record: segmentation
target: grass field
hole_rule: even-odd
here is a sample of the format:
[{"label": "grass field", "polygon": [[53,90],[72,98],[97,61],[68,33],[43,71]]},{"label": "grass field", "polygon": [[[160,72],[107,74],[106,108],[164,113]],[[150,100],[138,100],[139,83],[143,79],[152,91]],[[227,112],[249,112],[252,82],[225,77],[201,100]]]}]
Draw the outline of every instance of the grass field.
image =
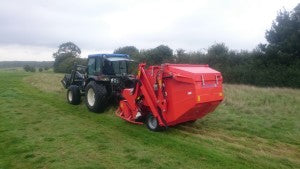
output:
[{"label": "grass field", "polygon": [[129,124],[114,115],[114,107],[101,114],[92,113],[87,110],[84,104],[77,106],[67,104],[65,97],[65,92],[60,83],[61,74],[47,73],[28,73],[18,70],[0,70],[0,168],[105,168],[300,168],[300,89],[270,88],[261,88],[243,85],[225,85],[225,101],[218,107],[216,111],[193,124],[187,124],[170,128],[165,132],[157,133],[148,131],[145,126]]}]

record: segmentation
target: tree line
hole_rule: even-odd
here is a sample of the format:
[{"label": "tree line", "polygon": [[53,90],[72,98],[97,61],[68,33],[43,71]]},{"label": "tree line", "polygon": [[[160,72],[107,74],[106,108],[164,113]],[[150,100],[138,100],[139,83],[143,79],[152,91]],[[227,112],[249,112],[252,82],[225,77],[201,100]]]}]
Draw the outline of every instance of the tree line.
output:
[{"label": "tree line", "polygon": [[[23,69],[27,72],[36,72],[37,68],[35,66],[27,65],[29,64],[25,65],[24,64]],[[43,70],[48,71],[49,69],[49,67],[45,66],[47,67],[39,67],[38,70],[40,72],[45,71]]]},{"label": "tree line", "polygon": [[25,67],[23,66],[28,65],[34,67],[41,67],[43,68],[48,67],[48,68],[52,67],[54,62],[52,61],[0,61],[0,68],[10,68]]},{"label": "tree line", "polygon": [[[191,52],[187,52],[183,49],[178,49],[174,51],[166,45],[161,45],[151,49],[142,49],[140,50],[133,46],[120,47],[113,52],[118,53],[129,54],[138,63],[145,62],[149,65],[156,65],[167,62],[172,63],[208,64],[221,72],[226,83],[249,84],[261,86],[300,87],[300,2],[292,11],[280,10],[270,29],[266,31],[265,36],[268,43],[264,44],[258,44],[256,48],[251,51],[243,50],[239,51],[231,50],[223,43],[217,43],[209,47],[205,52],[199,51]],[[70,71],[74,62],[86,64],[86,59],[79,58],[81,51],[73,42],[67,42],[69,43],[62,44],[57,52],[53,54],[55,59],[54,66],[54,71],[59,72],[66,72]]]}]

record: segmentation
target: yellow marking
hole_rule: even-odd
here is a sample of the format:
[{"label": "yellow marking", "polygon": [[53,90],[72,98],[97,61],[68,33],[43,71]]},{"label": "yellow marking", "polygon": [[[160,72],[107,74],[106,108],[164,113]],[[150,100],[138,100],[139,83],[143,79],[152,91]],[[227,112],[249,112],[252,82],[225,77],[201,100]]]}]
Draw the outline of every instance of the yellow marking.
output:
[{"label": "yellow marking", "polygon": [[223,96],[222,92],[218,94],[220,95],[218,96]]},{"label": "yellow marking", "polygon": [[200,102],[200,95],[197,96],[197,101]]},{"label": "yellow marking", "polygon": [[158,81],[160,88],[162,85],[162,80],[160,78]]},{"label": "yellow marking", "polygon": [[138,71],[138,76],[139,78],[141,73],[139,69]]}]

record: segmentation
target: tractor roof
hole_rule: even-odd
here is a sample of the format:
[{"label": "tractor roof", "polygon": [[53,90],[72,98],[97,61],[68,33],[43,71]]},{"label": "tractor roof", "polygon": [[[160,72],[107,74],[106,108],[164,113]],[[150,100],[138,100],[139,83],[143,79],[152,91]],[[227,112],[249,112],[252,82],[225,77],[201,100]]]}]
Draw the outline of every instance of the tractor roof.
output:
[{"label": "tractor roof", "polygon": [[100,57],[110,61],[134,61],[130,59],[129,56],[130,55],[124,54],[92,54],[87,56],[89,57],[87,58],[93,58]]},{"label": "tractor roof", "polygon": [[92,55],[88,55],[88,58],[100,57],[107,58],[124,58],[129,59],[129,55],[125,54],[90,54]]}]

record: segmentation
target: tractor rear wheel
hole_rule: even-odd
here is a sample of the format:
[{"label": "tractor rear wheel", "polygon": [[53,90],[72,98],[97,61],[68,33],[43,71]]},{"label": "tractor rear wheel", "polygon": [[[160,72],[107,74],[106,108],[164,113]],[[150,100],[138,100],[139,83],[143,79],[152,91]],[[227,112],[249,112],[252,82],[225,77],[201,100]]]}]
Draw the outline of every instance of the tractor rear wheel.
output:
[{"label": "tractor rear wheel", "polygon": [[80,92],[79,87],[75,85],[71,85],[71,87],[70,85],[67,91],[67,99],[70,104],[76,105],[80,104],[81,100],[81,96]]},{"label": "tractor rear wheel", "polygon": [[161,131],[165,128],[161,126],[160,126],[158,121],[156,117],[154,117],[151,113],[147,116],[146,120],[146,124],[148,129],[152,131]]},{"label": "tractor rear wheel", "polygon": [[86,87],[85,92],[85,97],[86,105],[89,110],[93,112],[102,112],[107,106],[107,91],[105,86],[101,84],[98,84],[94,81],[90,81]]}]

